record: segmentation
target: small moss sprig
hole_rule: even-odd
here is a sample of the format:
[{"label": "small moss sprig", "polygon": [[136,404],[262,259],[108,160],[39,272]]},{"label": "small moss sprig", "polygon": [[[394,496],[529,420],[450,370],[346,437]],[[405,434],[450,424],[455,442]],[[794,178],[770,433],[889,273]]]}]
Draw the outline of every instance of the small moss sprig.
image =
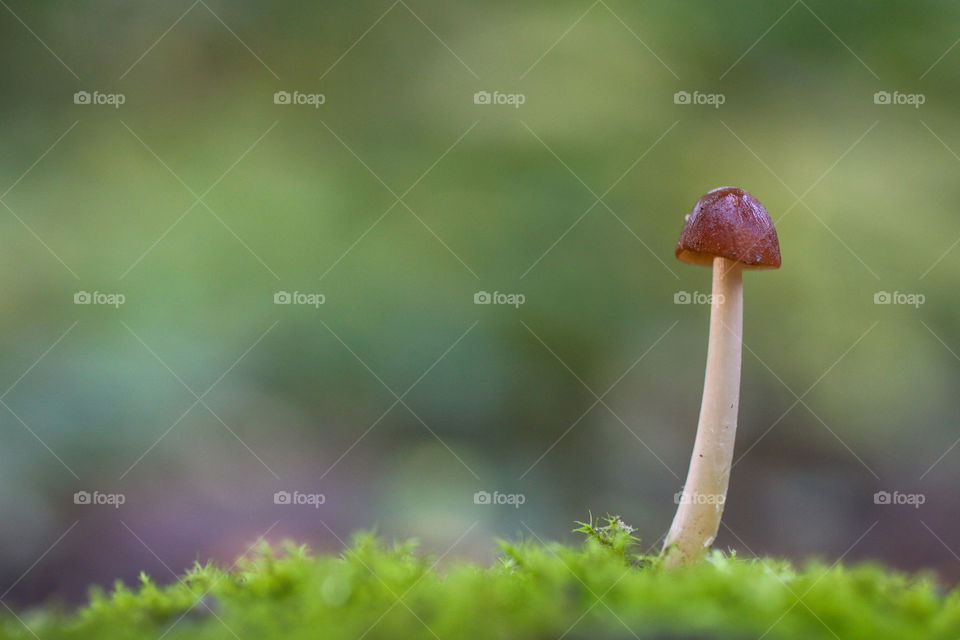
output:
[{"label": "small moss sprig", "polygon": [[575,521],[580,526],[572,531],[586,535],[588,543],[608,548],[618,555],[626,558],[641,542],[640,538],[633,535],[635,528],[625,523],[620,516],[608,514],[595,520],[591,513],[587,522]]}]

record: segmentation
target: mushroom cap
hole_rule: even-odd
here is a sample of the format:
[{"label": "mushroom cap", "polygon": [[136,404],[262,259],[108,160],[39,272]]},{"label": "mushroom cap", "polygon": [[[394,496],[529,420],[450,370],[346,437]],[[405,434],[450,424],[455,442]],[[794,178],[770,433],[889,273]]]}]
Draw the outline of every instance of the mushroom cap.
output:
[{"label": "mushroom cap", "polygon": [[737,187],[722,187],[713,190],[702,196],[686,219],[675,252],[679,260],[693,264],[712,266],[714,257],[722,257],[742,263],[744,269],[780,268],[781,258],[778,237],[772,220],[763,205],[749,193]]}]

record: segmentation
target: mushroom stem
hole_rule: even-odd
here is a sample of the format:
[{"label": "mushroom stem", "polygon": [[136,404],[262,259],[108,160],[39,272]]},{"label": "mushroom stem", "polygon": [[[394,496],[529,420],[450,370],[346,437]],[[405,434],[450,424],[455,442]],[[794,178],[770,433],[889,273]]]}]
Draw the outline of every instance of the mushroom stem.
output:
[{"label": "mushroom stem", "polygon": [[703,395],[695,443],[687,478],[676,514],[664,544],[664,563],[669,567],[684,565],[702,558],[716,537],[726,497],[733,456],[738,410],[741,367],[742,321],[742,270],[740,262],[716,256],[713,261],[713,283],[708,351]]}]

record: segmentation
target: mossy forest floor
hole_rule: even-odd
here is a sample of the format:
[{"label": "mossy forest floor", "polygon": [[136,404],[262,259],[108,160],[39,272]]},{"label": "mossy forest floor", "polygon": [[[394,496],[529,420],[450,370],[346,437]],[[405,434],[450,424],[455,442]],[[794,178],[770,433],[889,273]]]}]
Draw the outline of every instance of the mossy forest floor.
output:
[{"label": "mossy forest floor", "polygon": [[178,582],[160,587],[144,575],[135,590],[119,585],[111,593],[94,592],[90,604],[74,613],[43,609],[21,612],[2,611],[0,638],[202,640],[440,638],[567,639],[804,639],[960,639],[960,593],[939,588],[931,576],[905,576],[874,565],[836,566],[815,563],[799,568],[778,559],[744,559],[715,551],[700,565],[668,571],[659,566],[657,558],[635,555],[636,541],[628,528],[615,518],[580,527],[588,539],[578,547],[527,541],[501,544],[502,556],[490,567],[445,562],[441,571],[433,559],[415,553],[413,544],[387,545],[372,534],[357,534],[343,555],[313,555],[294,545],[278,551],[265,546],[228,572],[211,565],[194,567]]}]

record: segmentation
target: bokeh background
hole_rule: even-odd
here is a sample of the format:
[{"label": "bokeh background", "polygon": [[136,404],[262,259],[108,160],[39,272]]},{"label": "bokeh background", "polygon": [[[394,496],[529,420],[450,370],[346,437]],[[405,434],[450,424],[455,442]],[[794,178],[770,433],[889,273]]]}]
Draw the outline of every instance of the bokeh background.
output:
[{"label": "bokeh background", "polygon": [[[678,263],[672,253],[684,216],[706,190],[731,183],[755,193],[778,223],[784,268],[746,274],[745,351],[737,460],[719,546],[743,553],[853,561],[875,558],[902,569],[934,568],[949,583],[960,577],[960,530],[957,526],[960,247],[960,123],[957,119],[960,6],[947,2],[662,2],[446,3],[417,0],[354,2],[4,2],[0,12],[2,79],[0,174],[0,435],[0,591],[17,605],[83,598],[87,585],[133,580],[141,568],[164,581],[199,558],[229,563],[258,538],[295,540],[335,553],[355,529],[376,527],[387,538],[417,537],[430,553],[489,561],[498,536],[574,541],[573,522],[592,513],[620,513],[653,548],[670,524],[692,446],[702,385],[709,306],[675,301],[709,293],[710,270]],[[324,495],[321,507],[274,504],[277,491]],[[523,495],[523,506],[474,504],[478,490]],[[474,304],[479,291],[523,294],[522,306]],[[877,491],[923,495],[921,506],[874,504]],[[124,495],[123,506],[75,504],[81,491]],[[277,292],[324,295],[322,306],[274,304]],[[75,104],[74,93],[122,94],[123,105]],[[124,295],[123,305],[75,304],[77,292]],[[323,105],[275,104],[274,94],[323,94]],[[522,105],[476,103],[481,92],[521,95]]]}]

